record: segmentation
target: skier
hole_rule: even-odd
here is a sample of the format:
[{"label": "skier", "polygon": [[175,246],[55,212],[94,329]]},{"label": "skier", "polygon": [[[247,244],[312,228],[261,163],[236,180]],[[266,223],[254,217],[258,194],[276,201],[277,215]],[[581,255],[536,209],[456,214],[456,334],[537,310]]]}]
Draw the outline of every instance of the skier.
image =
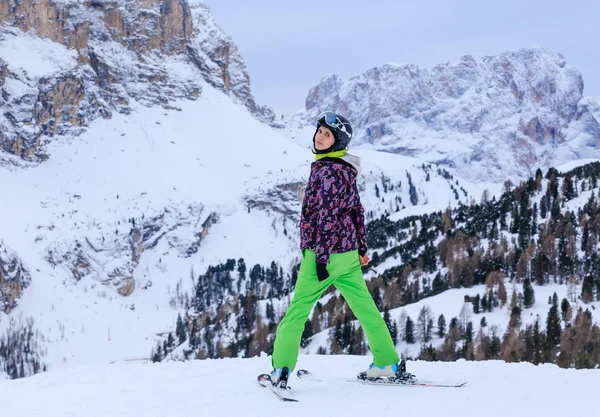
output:
[{"label": "skier", "polygon": [[367,337],[374,361],[366,371],[358,375],[359,379],[386,377],[393,377],[404,371],[404,360],[401,364],[389,331],[370,294],[363,277],[361,266],[367,265],[370,260],[368,255],[364,211],[359,196],[356,180],[360,170],[360,159],[347,153],[347,147],[352,137],[352,127],[346,118],[331,112],[326,112],[318,117],[316,131],[313,137],[313,149],[316,159],[312,166],[303,202],[300,225],[302,260],[291,304],[278,326],[274,343],[271,380],[274,385],[285,387],[289,376],[296,366],[302,332],[311,310],[324,291],[332,284],[338,289],[359,321]]}]

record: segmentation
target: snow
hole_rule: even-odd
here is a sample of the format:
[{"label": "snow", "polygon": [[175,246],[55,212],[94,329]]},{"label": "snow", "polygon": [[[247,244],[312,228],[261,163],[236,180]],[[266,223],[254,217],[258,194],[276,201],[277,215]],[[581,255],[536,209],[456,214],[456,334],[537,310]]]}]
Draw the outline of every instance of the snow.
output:
[{"label": "snow", "polygon": [[40,78],[71,70],[77,66],[77,53],[75,49],[70,49],[65,46],[47,39],[37,37],[30,33],[25,33],[15,28],[3,28],[0,34],[0,58],[8,63],[11,70],[16,71],[22,70],[32,81],[36,81]]},{"label": "snow", "polygon": [[[270,358],[266,356],[249,359],[202,360],[158,364],[140,363],[121,363],[83,366],[74,369],[46,373],[15,381],[0,381],[3,415],[18,417],[81,415],[82,411],[88,417],[120,416],[181,417],[197,414],[212,416],[244,416],[285,415],[290,417],[315,415],[348,417],[370,415],[376,416],[449,417],[479,417],[485,411],[496,417],[541,415],[551,417],[593,415],[593,407],[587,399],[593,398],[597,389],[597,370],[564,370],[552,365],[534,365],[526,363],[505,363],[497,361],[477,362],[458,361],[454,363],[409,361],[406,369],[424,379],[440,381],[469,381],[463,388],[445,388],[370,386],[347,381],[366,368],[369,361],[366,357],[344,355],[332,356],[301,356],[298,365],[318,374],[324,380],[320,382],[291,378],[290,383],[299,402],[294,403],[283,402],[256,382],[256,375],[270,371]],[[30,399],[35,392],[35,400]]]}]

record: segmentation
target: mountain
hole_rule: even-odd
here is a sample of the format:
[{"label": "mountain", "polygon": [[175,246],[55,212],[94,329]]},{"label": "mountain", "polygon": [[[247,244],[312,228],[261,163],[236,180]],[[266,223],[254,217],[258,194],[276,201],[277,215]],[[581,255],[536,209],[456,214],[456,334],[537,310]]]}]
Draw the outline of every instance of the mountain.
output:
[{"label": "mountain", "polygon": [[[438,415],[450,417],[479,417],[484,410],[495,416],[524,416],[533,414],[554,417],[565,415],[589,416],[596,390],[597,370],[564,370],[548,365],[534,366],[526,363],[508,364],[497,361],[480,362],[432,363],[422,361],[408,362],[407,369],[423,378],[446,381],[467,380],[465,388],[415,388],[366,386],[345,381],[365,368],[369,358],[354,356],[340,356],[302,355],[298,364],[317,373],[325,381],[313,382],[293,378],[290,382],[299,403],[284,403],[256,383],[256,376],[269,368],[269,358],[211,360],[154,364],[132,363],[101,364],[70,370],[52,371],[19,381],[0,381],[0,389],[3,394],[3,410],[12,417],[27,417],[40,414],[55,417],[84,412],[88,417],[121,416],[163,416],[182,417],[197,413],[222,416],[265,416],[265,410],[293,417],[319,412],[324,415],[363,416],[367,405],[369,414],[389,417],[404,413],[414,417]],[[31,401],[31,392],[36,392],[37,401]],[[555,402],[549,398],[561,398]]]},{"label": "mountain", "polygon": [[23,165],[21,158],[33,162],[47,159],[46,145],[57,137],[79,135],[97,118],[110,119],[116,113],[129,114],[137,103],[149,106],[155,105],[176,109],[175,101],[182,98],[194,100],[202,94],[202,84],[206,83],[230,96],[263,122],[273,123],[274,113],[270,108],[256,104],[250,89],[250,82],[244,61],[232,39],[223,33],[202,1],[154,0],[138,2],[120,0],[102,1],[72,0],[11,0],[0,5],[0,20],[4,22],[0,30],[0,105],[4,110],[0,116],[0,148],[9,154],[2,156],[13,164]]},{"label": "mountain", "polygon": [[319,113],[325,110],[338,111],[352,121],[355,129],[355,141],[368,148],[417,157],[428,162],[455,168],[458,176],[474,182],[483,181],[496,182],[525,180],[539,168],[544,170],[576,159],[599,156],[600,128],[597,101],[583,97],[584,82],[580,73],[566,62],[562,55],[544,48],[531,48],[504,52],[496,56],[474,57],[466,54],[457,62],[440,64],[428,70],[412,64],[384,64],[345,80],[334,74],[323,78],[307,95],[305,110],[288,120],[288,130],[294,131],[293,126],[310,124]]}]

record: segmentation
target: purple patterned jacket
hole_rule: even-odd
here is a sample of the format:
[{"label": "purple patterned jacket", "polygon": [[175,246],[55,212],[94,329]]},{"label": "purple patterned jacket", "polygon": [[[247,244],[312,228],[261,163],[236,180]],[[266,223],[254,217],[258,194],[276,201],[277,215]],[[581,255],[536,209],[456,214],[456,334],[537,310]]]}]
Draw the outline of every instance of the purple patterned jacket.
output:
[{"label": "purple patterned jacket", "polygon": [[356,156],[346,155],[342,158],[326,157],[312,163],[310,175],[303,202],[300,226],[301,249],[310,249],[315,251],[317,263],[329,263],[329,254],[334,253],[342,253],[357,249],[362,256],[367,250],[367,241],[363,207],[360,201],[356,180],[359,171],[360,161]]}]

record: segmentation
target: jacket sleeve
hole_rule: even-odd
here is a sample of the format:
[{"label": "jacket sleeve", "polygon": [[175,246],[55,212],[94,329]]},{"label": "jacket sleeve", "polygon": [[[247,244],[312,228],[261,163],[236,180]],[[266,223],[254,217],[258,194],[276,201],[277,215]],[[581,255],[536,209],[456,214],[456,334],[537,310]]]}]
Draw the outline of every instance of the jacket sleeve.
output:
[{"label": "jacket sleeve", "polygon": [[337,243],[333,240],[338,238],[334,232],[336,225],[336,219],[338,218],[342,203],[341,198],[344,185],[339,173],[335,170],[325,166],[320,172],[317,190],[317,200],[319,205],[317,230],[316,231],[315,260],[320,263],[329,263],[330,252],[332,247]]},{"label": "jacket sleeve", "polygon": [[358,189],[355,182],[352,189],[353,196],[356,202],[356,205],[354,211],[354,218],[357,235],[358,247],[358,251],[361,256],[367,253],[368,247],[366,233],[366,229],[364,213],[364,209],[361,203],[359,194]]}]

